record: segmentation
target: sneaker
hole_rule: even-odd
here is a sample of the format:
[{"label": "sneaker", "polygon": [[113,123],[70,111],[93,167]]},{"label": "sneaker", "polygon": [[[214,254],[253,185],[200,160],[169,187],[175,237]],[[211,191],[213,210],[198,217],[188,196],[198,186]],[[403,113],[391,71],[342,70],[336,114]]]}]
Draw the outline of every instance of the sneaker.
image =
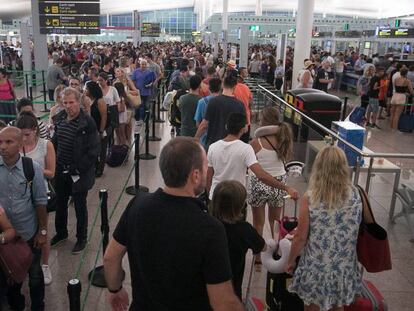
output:
[{"label": "sneaker", "polygon": [[68,236],[60,236],[57,234],[51,239],[51,243],[50,241],[52,247],[56,247],[57,246],[66,240],[67,240]]},{"label": "sneaker", "polygon": [[46,285],[50,285],[52,282],[52,277],[50,267],[47,265],[42,265],[42,269],[44,277],[44,284]]},{"label": "sneaker", "polygon": [[78,254],[80,253],[85,249],[87,242],[86,240],[78,240],[72,250],[72,254]]},{"label": "sneaker", "polygon": [[371,127],[372,126],[371,123],[367,122],[366,125],[366,127]]},{"label": "sneaker", "polygon": [[386,118],[382,116],[379,116],[378,119],[381,120],[385,120]]}]

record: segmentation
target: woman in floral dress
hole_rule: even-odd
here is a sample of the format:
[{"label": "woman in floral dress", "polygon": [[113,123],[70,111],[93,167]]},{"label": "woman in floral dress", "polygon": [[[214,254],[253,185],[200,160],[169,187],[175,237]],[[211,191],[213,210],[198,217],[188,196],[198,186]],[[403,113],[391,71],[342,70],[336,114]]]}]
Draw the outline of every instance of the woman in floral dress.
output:
[{"label": "woman in floral dress", "polygon": [[[351,183],[349,176],[349,169],[345,155],[342,150],[333,146],[325,148],[319,152],[314,163],[308,189],[302,200],[297,233],[294,238],[286,271],[293,274],[293,281],[289,290],[296,293],[304,302],[306,311],[328,310],[337,311],[343,310],[343,306],[350,305],[361,291],[361,278],[357,262],[356,246],[359,227],[362,216],[362,205],[358,190]],[[295,271],[297,256],[301,256]]]}]

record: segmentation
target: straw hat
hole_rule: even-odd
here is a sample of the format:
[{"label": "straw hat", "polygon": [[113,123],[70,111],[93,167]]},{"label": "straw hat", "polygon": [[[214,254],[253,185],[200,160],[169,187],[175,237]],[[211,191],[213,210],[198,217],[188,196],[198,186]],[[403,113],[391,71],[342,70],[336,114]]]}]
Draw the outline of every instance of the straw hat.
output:
[{"label": "straw hat", "polygon": [[308,60],[304,63],[304,68],[307,69],[312,65],[314,65],[314,63],[312,61]]},{"label": "straw hat", "polygon": [[234,68],[235,66],[236,68],[236,62],[233,60],[229,60],[227,63],[227,65]]}]

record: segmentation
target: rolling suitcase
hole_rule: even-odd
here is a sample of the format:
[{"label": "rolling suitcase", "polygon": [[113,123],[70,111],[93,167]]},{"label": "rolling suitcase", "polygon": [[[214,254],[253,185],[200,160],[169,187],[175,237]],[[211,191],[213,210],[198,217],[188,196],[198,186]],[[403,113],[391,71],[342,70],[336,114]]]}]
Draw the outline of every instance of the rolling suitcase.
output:
[{"label": "rolling suitcase", "polygon": [[[266,303],[270,311],[304,311],[304,306],[303,301],[294,293],[290,293],[287,289],[292,279],[292,275],[285,273],[273,273],[267,272],[266,291]],[[297,211],[297,201],[295,201],[294,217],[285,216],[285,206],[283,206],[281,220],[279,223],[279,241],[289,233],[296,228],[298,224],[296,215]],[[273,257],[277,260],[280,258],[276,251]],[[298,263],[299,258],[297,260]]]},{"label": "rolling suitcase", "polygon": [[406,106],[405,112],[402,113],[399,120],[398,125],[398,130],[402,132],[413,132],[414,128],[414,115],[411,111],[411,106]]},{"label": "rolling suitcase", "polygon": [[357,298],[352,305],[344,307],[344,311],[387,311],[388,309],[387,305],[383,297],[377,288],[370,281],[364,280],[363,283],[362,296]]}]

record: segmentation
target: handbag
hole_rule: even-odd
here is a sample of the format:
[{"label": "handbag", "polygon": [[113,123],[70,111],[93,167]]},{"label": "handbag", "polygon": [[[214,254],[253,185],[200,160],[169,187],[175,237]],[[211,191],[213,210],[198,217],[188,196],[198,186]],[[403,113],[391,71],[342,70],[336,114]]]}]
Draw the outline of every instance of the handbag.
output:
[{"label": "handbag", "polygon": [[[363,216],[359,231],[357,243],[357,254],[358,260],[367,271],[372,273],[375,272],[379,272],[392,269],[390,250],[386,230],[376,223],[368,198],[367,194],[361,186],[357,186],[360,194],[363,207]],[[365,219],[364,213],[369,213],[372,219],[372,221]]]},{"label": "handbag", "polygon": [[126,96],[126,100],[128,104],[131,108],[138,108],[141,104],[141,97],[138,95],[134,95],[128,92]]},{"label": "handbag", "polygon": [[16,238],[16,239],[6,244],[0,244],[0,267],[3,271],[9,283],[14,283],[21,284],[25,279],[32,262],[32,252],[27,242],[20,238]]}]

